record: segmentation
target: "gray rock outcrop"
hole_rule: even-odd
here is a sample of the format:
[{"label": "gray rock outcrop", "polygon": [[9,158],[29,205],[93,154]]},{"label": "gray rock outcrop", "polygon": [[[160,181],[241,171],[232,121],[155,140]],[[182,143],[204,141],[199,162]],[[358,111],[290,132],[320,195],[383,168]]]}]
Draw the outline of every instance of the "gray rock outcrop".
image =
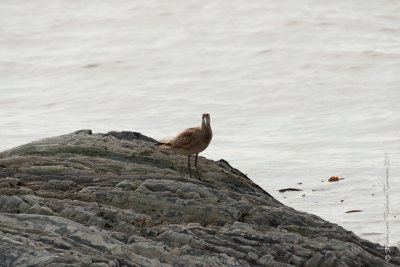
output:
[{"label": "gray rock outcrop", "polygon": [[323,220],[317,216],[295,210],[282,204],[225,161],[214,161],[199,157],[199,165],[204,181],[188,178],[186,157],[157,149],[154,144],[155,140],[137,133],[129,132],[111,132],[107,134],[94,134],[89,130],[82,130],[71,134],[41,140],[0,153],[0,266],[190,266],[262,266],[279,267],[300,266],[305,267],[400,266],[400,251],[391,246],[391,261],[385,261],[384,247],[359,238],[354,234],[337,225]]}]

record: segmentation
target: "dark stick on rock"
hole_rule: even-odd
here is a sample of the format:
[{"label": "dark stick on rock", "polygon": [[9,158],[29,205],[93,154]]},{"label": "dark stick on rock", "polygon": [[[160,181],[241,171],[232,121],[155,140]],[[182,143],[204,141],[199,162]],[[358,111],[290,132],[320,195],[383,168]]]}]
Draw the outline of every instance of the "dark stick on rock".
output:
[{"label": "dark stick on rock", "polygon": [[83,130],[70,134],[41,140],[0,153],[0,266],[276,266],[400,266],[400,251],[391,246],[390,262],[383,260],[386,254],[383,246],[361,239],[351,232],[313,215],[284,206],[243,174],[223,160],[217,162],[200,157],[202,173],[207,183],[189,177],[187,173],[187,156],[162,152],[154,146],[155,140],[135,132],[112,132],[105,134],[94,134],[89,130]]}]

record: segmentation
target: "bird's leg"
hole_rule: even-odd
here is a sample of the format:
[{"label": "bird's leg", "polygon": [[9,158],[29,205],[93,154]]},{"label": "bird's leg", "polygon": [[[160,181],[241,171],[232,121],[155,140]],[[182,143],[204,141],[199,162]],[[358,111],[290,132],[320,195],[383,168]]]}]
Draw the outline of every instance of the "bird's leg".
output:
[{"label": "bird's leg", "polygon": [[198,157],[198,153],[196,153],[195,162],[195,164],[198,176],[199,180],[201,180],[201,178],[198,168],[197,161]]},{"label": "bird's leg", "polygon": [[188,166],[190,177],[191,178],[192,178],[190,164],[190,155],[188,155]]}]

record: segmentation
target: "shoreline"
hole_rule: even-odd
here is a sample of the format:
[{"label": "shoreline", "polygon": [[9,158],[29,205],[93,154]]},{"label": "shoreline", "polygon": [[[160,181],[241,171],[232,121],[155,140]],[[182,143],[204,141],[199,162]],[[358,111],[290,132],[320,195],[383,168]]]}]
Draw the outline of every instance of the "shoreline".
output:
[{"label": "shoreline", "polygon": [[[281,204],[245,175],[232,167],[225,161],[215,161],[199,156],[199,166],[206,181],[188,178],[186,157],[157,150],[151,139],[141,134],[128,132],[101,134],[94,134],[89,130],[81,130],[74,133],[37,141],[0,153],[0,178],[0,200],[3,204],[0,208],[0,231],[8,233],[10,239],[1,241],[0,254],[4,261],[30,262],[34,259],[44,259],[53,264],[61,258],[68,262],[96,259],[110,265],[112,261],[127,265],[135,263],[146,267],[164,263],[194,265],[198,262],[206,265],[247,266],[257,265],[264,266],[297,266],[334,263],[342,266],[360,263],[366,266],[393,266],[400,263],[400,251],[392,246],[393,256],[390,263],[384,260],[385,254],[384,247],[361,238],[334,223],[326,221],[315,215],[302,212]],[[23,239],[24,247],[11,242]],[[62,244],[61,249],[53,250],[55,244]],[[7,249],[8,254],[2,253],[1,248]]]}]

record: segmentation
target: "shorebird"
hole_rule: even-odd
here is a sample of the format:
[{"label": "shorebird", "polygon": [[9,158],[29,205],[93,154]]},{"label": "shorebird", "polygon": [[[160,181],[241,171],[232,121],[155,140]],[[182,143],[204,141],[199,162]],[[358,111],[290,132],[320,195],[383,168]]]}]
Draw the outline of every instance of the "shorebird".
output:
[{"label": "shorebird", "polygon": [[175,136],[172,140],[165,142],[159,142],[158,144],[160,148],[164,148],[173,150],[179,154],[188,156],[188,166],[190,177],[192,177],[190,165],[190,156],[196,153],[195,160],[195,164],[199,180],[201,179],[197,164],[198,154],[206,149],[210,143],[212,138],[212,132],[210,122],[210,114],[206,113],[202,115],[201,126],[199,127],[189,128],[184,130]]}]

